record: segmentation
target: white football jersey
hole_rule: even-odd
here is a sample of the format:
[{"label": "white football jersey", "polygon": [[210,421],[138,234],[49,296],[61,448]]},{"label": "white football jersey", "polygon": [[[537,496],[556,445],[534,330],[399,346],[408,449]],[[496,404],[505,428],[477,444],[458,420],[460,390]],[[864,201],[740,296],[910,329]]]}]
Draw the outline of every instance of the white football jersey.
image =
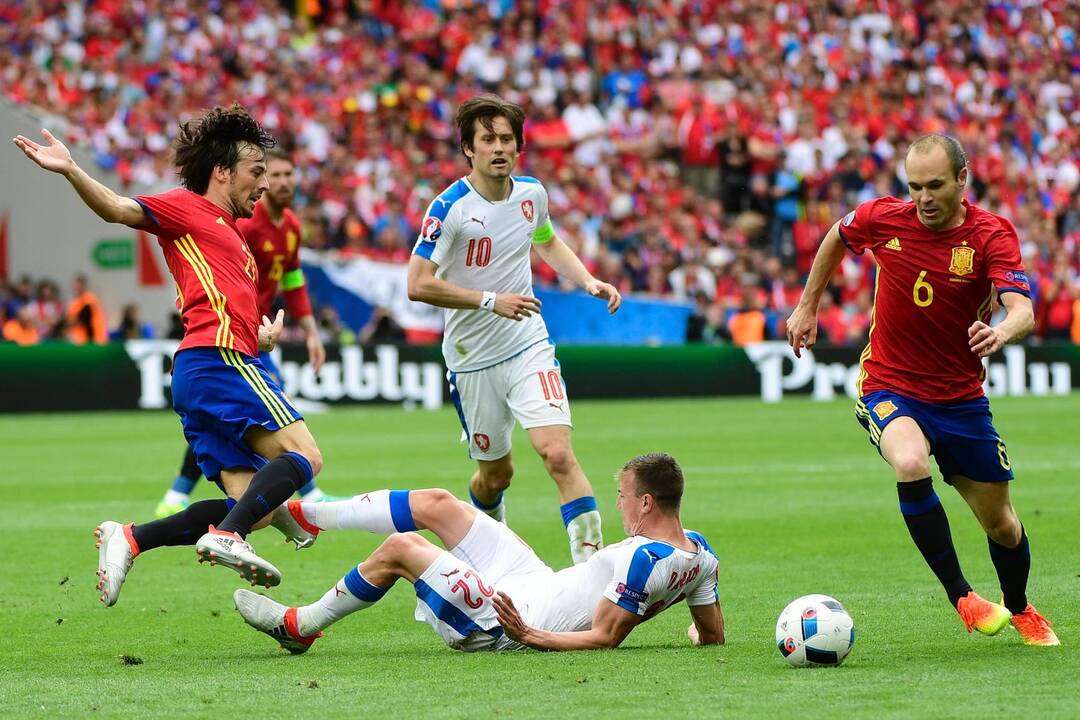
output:
[{"label": "white football jersey", "polygon": [[[532,177],[513,176],[510,196],[502,202],[491,202],[475,190],[467,178],[461,178],[441,193],[428,207],[413,253],[438,264],[437,276],[463,288],[533,296],[530,250],[534,240],[542,243],[548,223],[548,195],[541,183]],[[468,372],[483,369],[499,363],[548,337],[546,325],[538,313],[517,322],[480,309],[447,309],[442,350],[447,368],[456,372]]]},{"label": "white football jersey", "polygon": [[557,632],[583,631],[591,628],[600,598],[606,598],[620,607],[647,619],[685,598],[688,606],[708,605],[718,601],[717,579],[718,559],[702,535],[692,531],[684,532],[698,547],[697,552],[689,552],[645,536],[635,536],[599,550],[585,562],[539,578],[523,592],[510,594],[524,600],[523,619],[532,627]]}]

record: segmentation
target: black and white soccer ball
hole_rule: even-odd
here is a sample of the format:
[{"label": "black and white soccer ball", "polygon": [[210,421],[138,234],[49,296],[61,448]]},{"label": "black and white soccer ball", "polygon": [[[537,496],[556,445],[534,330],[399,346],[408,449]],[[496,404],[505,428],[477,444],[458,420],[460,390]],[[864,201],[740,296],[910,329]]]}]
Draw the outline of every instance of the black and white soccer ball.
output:
[{"label": "black and white soccer ball", "polygon": [[798,598],[787,605],[777,620],[775,636],[779,651],[787,662],[796,667],[819,666],[835,666],[841,664],[850,652],[855,640],[854,622],[844,607],[834,597],[818,594],[812,594]]}]

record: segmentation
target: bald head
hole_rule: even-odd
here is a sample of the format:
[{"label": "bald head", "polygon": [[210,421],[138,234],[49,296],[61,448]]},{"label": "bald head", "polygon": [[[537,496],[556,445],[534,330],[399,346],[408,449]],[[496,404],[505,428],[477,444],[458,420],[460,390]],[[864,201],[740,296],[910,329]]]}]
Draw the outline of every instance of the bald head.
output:
[{"label": "bald head", "polygon": [[950,169],[954,178],[959,178],[961,171],[967,167],[967,156],[959,142],[953,138],[942,134],[930,134],[919,137],[911,144],[906,157],[905,164],[909,164],[913,156],[924,156],[932,154],[937,150],[943,151],[948,160]]},{"label": "bald head", "polygon": [[934,134],[921,137],[910,146],[905,161],[908,188],[917,209],[920,221],[929,228],[935,230],[946,230],[961,224],[967,215],[962,200],[968,174],[966,155],[957,140],[943,135]]}]

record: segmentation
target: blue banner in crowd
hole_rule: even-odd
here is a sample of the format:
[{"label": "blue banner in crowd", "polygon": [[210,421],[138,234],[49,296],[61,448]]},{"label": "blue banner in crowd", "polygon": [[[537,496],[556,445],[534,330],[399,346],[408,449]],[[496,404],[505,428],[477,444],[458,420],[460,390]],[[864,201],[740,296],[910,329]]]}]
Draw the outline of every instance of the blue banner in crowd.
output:
[{"label": "blue banner in crowd", "polygon": [[[316,306],[332,305],[344,324],[357,331],[366,325],[376,307],[385,307],[400,327],[437,333],[442,328],[442,310],[407,300],[406,265],[373,262],[365,258],[338,259],[328,254],[305,251],[303,265],[309,291]],[[625,297],[621,309],[614,315],[608,315],[606,302],[591,297],[582,291],[570,292],[536,287],[536,296],[543,302],[542,313],[553,341],[560,344],[683,344],[686,339],[687,322],[692,312],[691,305],[662,300]]]},{"label": "blue banner in crowd", "polygon": [[535,293],[542,303],[542,313],[552,338],[558,344],[613,344],[632,345],[681,344],[686,342],[687,323],[693,309],[690,305],[655,299],[645,299],[624,296],[621,308],[615,315],[609,315],[606,302],[592,297],[582,291],[568,292],[537,287]]}]

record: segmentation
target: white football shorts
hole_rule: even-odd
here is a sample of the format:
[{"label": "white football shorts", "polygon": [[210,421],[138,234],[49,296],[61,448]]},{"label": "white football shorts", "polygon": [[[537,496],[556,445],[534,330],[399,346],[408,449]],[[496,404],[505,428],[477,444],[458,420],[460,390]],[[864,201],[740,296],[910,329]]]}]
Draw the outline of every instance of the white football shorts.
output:
[{"label": "white football shorts", "polygon": [[454,549],[440,554],[438,559],[428,567],[415,584],[417,600],[415,619],[429,624],[450,648],[465,651],[514,649],[522,647],[505,636],[499,624],[491,599],[497,590],[505,591],[522,613],[526,605],[523,589],[535,584],[535,580],[554,573],[512,530],[481,512],[477,512],[473,525],[463,540]]},{"label": "white football shorts", "polygon": [[572,426],[569,402],[553,344],[545,340],[529,347],[519,354],[491,367],[476,371],[459,373],[449,372],[450,393],[464,430],[462,439],[468,442],[470,458],[477,460],[497,460],[509,454],[515,419],[525,429],[559,425]]}]

